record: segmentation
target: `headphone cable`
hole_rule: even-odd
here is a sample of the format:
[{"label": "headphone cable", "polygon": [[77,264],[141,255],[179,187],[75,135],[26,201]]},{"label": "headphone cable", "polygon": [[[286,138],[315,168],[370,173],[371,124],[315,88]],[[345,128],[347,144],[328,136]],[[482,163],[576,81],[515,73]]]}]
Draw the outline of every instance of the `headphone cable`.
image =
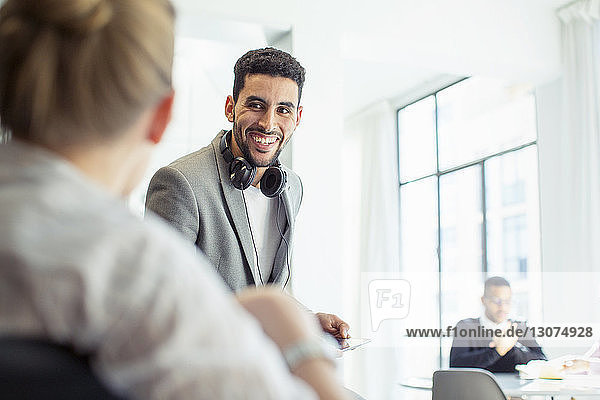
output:
[{"label": "headphone cable", "polygon": [[[291,269],[289,259],[289,244],[287,240],[282,232],[279,222],[279,218],[281,202],[281,194],[278,198],[278,204],[276,216],[276,224],[278,231],[280,235],[283,240],[286,247],[286,262],[288,274],[282,290],[286,290],[285,289],[291,277]],[[247,218],[251,235],[251,237],[256,258],[257,270],[258,268],[260,282],[264,287],[264,283],[259,263],[259,256],[257,251],[254,237],[249,216],[247,205],[245,198],[244,191],[241,191]]]},{"label": "headphone cable", "polygon": [[281,230],[279,223],[279,214],[281,202],[281,195],[279,195],[278,198],[278,205],[276,217],[276,223],[278,231],[286,246],[286,261],[287,265],[288,275],[284,284],[283,289],[284,291],[286,287],[291,276],[291,270],[289,260],[289,245],[286,238],[285,237]]},{"label": "headphone cable", "polygon": [[244,204],[249,227],[254,250],[256,257],[256,262],[260,281],[262,286],[264,286],[264,284],[261,271],[259,264],[259,256],[256,247],[252,229],[247,206],[245,198],[244,191],[243,190],[241,191],[242,195]]}]

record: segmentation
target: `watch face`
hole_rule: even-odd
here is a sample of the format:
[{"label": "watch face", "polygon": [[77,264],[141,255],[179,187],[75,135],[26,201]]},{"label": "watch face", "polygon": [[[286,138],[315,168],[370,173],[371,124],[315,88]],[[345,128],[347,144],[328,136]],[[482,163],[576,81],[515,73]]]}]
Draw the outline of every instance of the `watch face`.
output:
[{"label": "watch face", "polygon": [[343,351],[346,351],[353,350],[367,343],[371,342],[372,339],[366,338],[350,338],[348,339],[337,339],[338,341],[339,349]]}]

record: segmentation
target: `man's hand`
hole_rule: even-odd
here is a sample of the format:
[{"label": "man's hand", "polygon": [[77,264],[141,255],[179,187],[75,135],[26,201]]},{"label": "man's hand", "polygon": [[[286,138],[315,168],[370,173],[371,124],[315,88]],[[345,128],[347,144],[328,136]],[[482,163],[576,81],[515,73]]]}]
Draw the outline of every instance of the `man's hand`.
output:
[{"label": "man's hand", "polygon": [[[517,342],[519,338],[515,334],[514,337],[502,336],[498,337],[494,337],[493,341],[490,343],[490,347],[495,348],[499,355],[503,356],[514,347]],[[517,325],[515,322],[511,325],[516,329]],[[506,334],[506,330],[502,333]]]},{"label": "man's hand", "polygon": [[315,314],[319,321],[323,330],[338,339],[343,339],[351,337],[348,333],[350,328],[349,325],[337,316],[332,314],[320,313]]}]

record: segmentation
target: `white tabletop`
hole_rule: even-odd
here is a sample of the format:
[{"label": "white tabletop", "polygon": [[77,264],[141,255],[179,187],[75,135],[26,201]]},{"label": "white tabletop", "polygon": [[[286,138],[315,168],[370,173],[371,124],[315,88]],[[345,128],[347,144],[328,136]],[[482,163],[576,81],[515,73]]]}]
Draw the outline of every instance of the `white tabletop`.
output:
[{"label": "white tabletop", "polygon": [[[600,376],[582,375],[572,375],[568,376],[564,379],[558,380],[538,379],[530,380],[520,379],[517,374],[509,373],[496,373],[494,375],[500,387],[507,396],[512,396],[517,397],[525,395],[559,396],[596,397],[600,397]],[[404,387],[420,390],[431,390],[432,384],[432,378],[416,377],[408,377],[402,380],[399,384]]]}]

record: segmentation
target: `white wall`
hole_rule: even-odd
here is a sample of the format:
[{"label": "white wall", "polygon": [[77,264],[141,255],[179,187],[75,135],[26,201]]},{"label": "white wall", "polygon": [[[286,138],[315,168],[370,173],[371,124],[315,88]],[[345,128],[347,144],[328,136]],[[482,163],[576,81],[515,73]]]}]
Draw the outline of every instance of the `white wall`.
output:
[{"label": "white wall", "polygon": [[293,29],[293,52],[307,70],[307,80],[303,93],[304,114],[301,126],[295,134],[293,151],[294,169],[303,179],[304,193],[302,208],[299,217],[294,251],[295,273],[294,289],[299,299],[312,309],[330,312],[342,315],[344,268],[342,260],[342,228],[344,215],[342,210],[341,177],[343,173],[341,160],[343,155],[340,150],[342,141],[343,114],[337,110],[342,94],[341,61],[338,48],[339,37],[334,28],[328,35],[323,35],[319,28],[328,22],[317,15],[310,23],[296,25]]}]

